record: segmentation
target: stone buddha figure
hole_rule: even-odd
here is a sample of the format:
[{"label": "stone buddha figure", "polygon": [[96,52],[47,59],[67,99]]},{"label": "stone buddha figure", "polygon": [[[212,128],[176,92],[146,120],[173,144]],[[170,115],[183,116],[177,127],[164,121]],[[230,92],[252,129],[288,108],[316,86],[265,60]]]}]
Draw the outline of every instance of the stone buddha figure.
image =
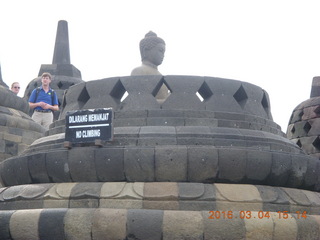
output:
[{"label": "stone buddha figure", "polygon": [[[159,72],[157,67],[161,64],[164,58],[165,48],[165,44],[164,40],[158,37],[156,33],[149,31],[145,36],[140,42],[140,50],[142,65],[132,70],[131,76],[140,75],[163,75]],[[168,88],[164,85],[162,85],[156,97],[156,98],[159,103],[163,103],[170,94]]]},{"label": "stone buddha figure", "polygon": [[140,42],[140,50],[142,65],[132,70],[131,75],[163,75],[158,71],[158,67],[162,62],[164,57],[165,49],[165,44],[164,40],[156,36],[158,35],[151,31],[150,30]]}]

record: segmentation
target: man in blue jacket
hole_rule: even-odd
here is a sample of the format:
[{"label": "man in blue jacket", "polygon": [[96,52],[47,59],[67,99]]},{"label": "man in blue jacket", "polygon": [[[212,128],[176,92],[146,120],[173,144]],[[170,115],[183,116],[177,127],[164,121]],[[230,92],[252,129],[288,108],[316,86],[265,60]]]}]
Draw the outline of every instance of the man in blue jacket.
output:
[{"label": "man in blue jacket", "polygon": [[32,116],[32,119],[43,126],[47,129],[49,129],[49,125],[53,122],[53,111],[58,111],[59,109],[57,96],[54,90],[50,88],[50,84],[52,80],[52,77],[50,73],[45,72],[41,76],[41,78],[42,86],[33,90],[30,96],[29,101],[29,105],[31,109],[34,109],[34,112]]}]

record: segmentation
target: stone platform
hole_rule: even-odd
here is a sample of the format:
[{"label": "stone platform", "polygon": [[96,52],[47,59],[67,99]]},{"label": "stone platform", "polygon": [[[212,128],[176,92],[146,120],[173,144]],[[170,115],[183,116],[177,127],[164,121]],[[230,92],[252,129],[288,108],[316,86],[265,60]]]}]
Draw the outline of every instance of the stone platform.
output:
[{"label": "stone platform", "polygon": [[[67,90],[63,99],[59,120],[52,124],[47,136],[36,140],[19,156],[10,158],[0,164],[0,175],[3,188],[0,189],[0,217],[5,224],[0,229],[0,235],[10,239],[201,239],[318,239],[320,235],[318,214],[320,206],[319,183],[319,159],[306,155],[297,145],[285,138],[280,128],[272,119],[268,94],[262,89],[249,83],[227,79],[191,76],[136,76],[132,77],[116,77],[76,84]],[[112,107],[114,111],[114,139],[99,146],[74,145],[69,149],[64,146],[65,118],[67,111]],[[168,98],[161,102],[157,100],[157,94],[164,85],[169,91]]]}]

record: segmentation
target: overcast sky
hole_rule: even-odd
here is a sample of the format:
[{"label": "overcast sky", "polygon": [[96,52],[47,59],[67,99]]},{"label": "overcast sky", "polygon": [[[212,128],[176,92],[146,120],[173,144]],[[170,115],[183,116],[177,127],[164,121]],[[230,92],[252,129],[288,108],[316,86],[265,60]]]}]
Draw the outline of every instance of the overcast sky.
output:
[{"label": "overcast sky", "polygon": [[57,27],[59,19],[68,21],[71,63],[81,71],[83,80],[87,81],[110,77],[130,75],[131,70],[140,65],[139,41],[151,30],[166,41],[166,52],[163,64],[159,66],[159,71],[164,75],[193,75],[226,78],[244,81],[260,86],[268,92],[271,102],[271,111],[275,122],[286,132],[288,122],[293,109],[303,101],[309,99],[313,76],[320,76],[320,2],[316,0],[203,0],[192,1],[186,0],[95,0],[85,1],[57,0],[53,1],[43,0],[2,0],[0,4],[0,61],[3,80],[9,85],[15,81],[20,81],[22,89],[19,95],[23,96],[25,88],[30,81],[37,77],[41,64],[51,64],[52,60]]}]

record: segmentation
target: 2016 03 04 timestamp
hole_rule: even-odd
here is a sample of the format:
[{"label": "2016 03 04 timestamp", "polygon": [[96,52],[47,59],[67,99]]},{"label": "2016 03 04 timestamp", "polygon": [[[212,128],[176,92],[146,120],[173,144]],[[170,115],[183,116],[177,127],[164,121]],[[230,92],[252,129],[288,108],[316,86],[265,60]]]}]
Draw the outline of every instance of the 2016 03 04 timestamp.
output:
[{"label": "2016 03 04 timestamp", "polygon": [[[271,211],[209,211],[209,215],[208,218],[211,219],[265,219],[269,219],[273,213],[273,217],[276,217],[280,219],[285,219],[294,218],[293,215],[287,211],[269,212]],[[297,211],[293,214],[295,214],[295,218],[300,219],[306,219],[307,217],[307,212],[305,211]]]}]

